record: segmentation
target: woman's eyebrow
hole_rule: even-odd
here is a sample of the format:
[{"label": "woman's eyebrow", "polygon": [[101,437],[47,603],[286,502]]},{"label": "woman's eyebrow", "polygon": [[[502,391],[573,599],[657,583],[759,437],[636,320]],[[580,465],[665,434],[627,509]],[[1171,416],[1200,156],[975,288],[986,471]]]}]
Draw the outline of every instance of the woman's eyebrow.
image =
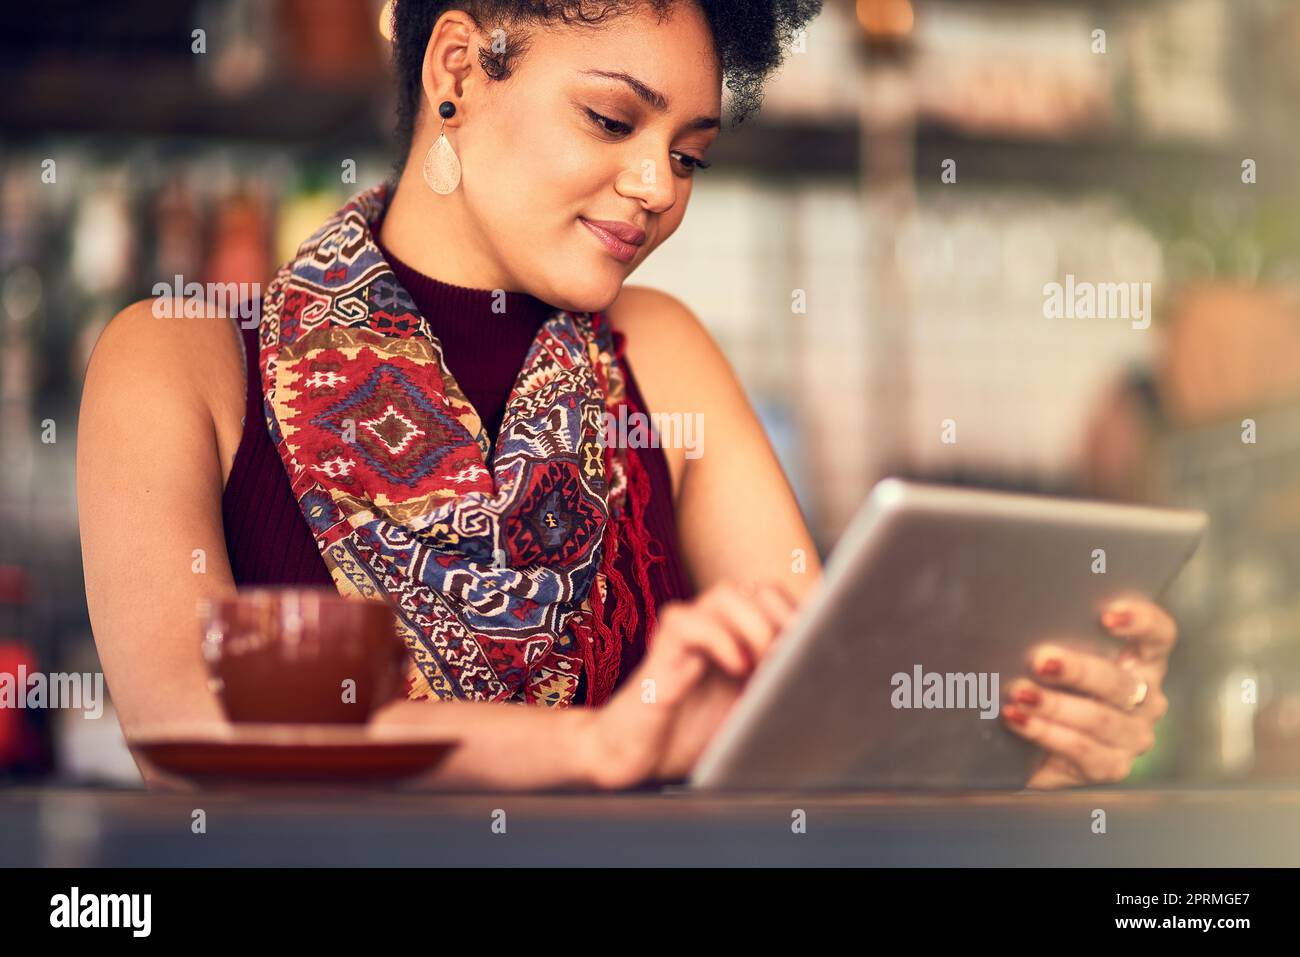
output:
[{"label": "woman's eyebrow", "polygon": [[[597,70],[580,71],[585,75],[597,76],[622,82],[629,86],[637,96],[657,111],[662,112],[668,110],[668,102],[665,96],[634,77],[624,72]],[[690,121],[687,126],[692,129],[720,129],[720,119],[714,116],[699,116]]]}]

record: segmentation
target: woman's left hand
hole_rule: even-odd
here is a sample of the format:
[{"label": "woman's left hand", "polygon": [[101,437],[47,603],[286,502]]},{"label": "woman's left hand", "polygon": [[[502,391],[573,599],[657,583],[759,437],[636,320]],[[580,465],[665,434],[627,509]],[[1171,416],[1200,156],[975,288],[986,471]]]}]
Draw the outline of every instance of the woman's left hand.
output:
[{"label": "woman's left hand", "polygon": [[1044,748],[1049,756],[1026,783],[1029,788],[1049,789],[1119,781],[1128,776],[1135,758],[1149,750],[1155,742],[1154,727],[1167,711],[1169,705],[1162,688],[1169,655],[1177,639],[1177,625],[1164,609],[1145,599],[1125,598],[1113,602],[1102,612],[1101,623],[1111,635],[1129,642],[1116,661],[1052,644],[1039,645],[1029,655],[1033,680],[1019,679],[1009,689],[1010,702],[1001,711],[1007,727]]}]

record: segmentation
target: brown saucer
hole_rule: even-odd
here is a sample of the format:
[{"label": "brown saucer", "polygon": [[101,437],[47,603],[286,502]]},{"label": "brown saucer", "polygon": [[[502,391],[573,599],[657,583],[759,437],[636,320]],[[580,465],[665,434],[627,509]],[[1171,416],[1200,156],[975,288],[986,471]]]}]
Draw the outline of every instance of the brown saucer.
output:
[{"label": "brown saucer", "polygon": [[197,783],[291,783],[372,784],[398,781],[432,770],[458,742],[436,738],[402,729],[375,730],[364,725],[306,725],[249,723],[142,729],[131,736],[128,745],[160,770]]}]

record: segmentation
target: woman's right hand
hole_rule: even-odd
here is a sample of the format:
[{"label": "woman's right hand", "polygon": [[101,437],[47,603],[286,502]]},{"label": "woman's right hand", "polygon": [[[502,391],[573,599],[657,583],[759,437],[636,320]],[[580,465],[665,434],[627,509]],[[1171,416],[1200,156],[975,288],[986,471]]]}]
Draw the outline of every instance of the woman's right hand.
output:
[{"label": "woman's right hand", "polygon": [[644,660],[603,707],[590,712],[586,727],[586,751],[594,784],[606,790],[629,787],[648,780],[670,780],[685,777],[737,699],[748,678],[796,612],[796,602],[785,587],[776,582],[755,584],[719,583],[689,602],[664,605]]}]

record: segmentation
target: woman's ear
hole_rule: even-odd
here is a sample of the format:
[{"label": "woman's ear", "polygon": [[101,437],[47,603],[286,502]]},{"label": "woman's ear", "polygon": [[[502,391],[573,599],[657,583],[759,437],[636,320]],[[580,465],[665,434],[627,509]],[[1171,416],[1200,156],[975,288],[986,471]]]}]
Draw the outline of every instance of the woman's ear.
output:
[{"label": "woman's ear", "polygon": [[441,125],[441,118],[437,116],[437,106],[445,100],[457,101],[458,107],[456,115],[448,122],[448,126],[458,125],[462,114],[467,81],[471,81],[479,37],[475,24],[463,10],[450,10],[441,15],[435,24],[426,47],[422,70],[423,103],[420,115]]}]

